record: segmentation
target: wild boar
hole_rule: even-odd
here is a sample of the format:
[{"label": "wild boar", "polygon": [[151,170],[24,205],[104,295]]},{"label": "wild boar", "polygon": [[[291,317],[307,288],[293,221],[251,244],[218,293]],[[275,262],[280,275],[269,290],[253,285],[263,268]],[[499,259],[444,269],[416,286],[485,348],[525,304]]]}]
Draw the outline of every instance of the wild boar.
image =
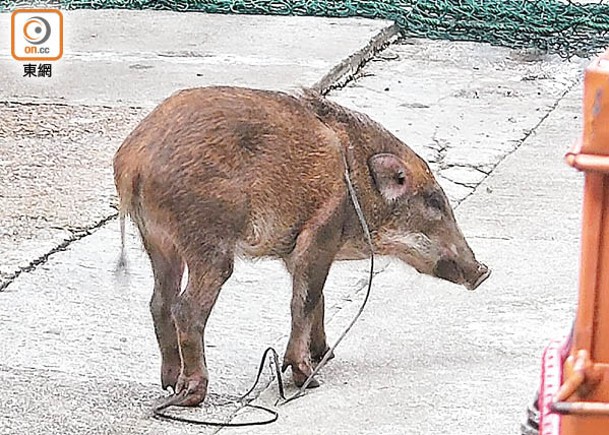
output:
[{"label": "wild boar", "polygon": [[[347,109],[307,90],[297,95],[234,87],[209,87],[179,91],[160,104],[140,123],[119,148],[114,159],[115,181],[120,200],[120,219],[124,236],[124,218],[129,215],[138,229],[152,265],[155,285],[150,305],[162,358],[161,380],[163,388],[171,387],[184,398],[179,405],[197,405],[205,399],[208,382],[203,340],[206,323],[222,286],[232,274],[235,256],[281,258],[293,278],[291,334],[284,358],[284,367],[291,366],[294,383],[301,386],[328,348],[324,326],[324,285],[331,263],[337,259],[359,259],[368,256],[368,248],[343,176],[347,169],[371,232],[375,254],[393,256],[413,266],[416,270],[474,289],[489,276],[489,268],[477,261],[457,224],[449,202],[425,161],[387,130],[363,114]],[[188,269],[188,281],[183,293],[180,288],[185,265]]]}]

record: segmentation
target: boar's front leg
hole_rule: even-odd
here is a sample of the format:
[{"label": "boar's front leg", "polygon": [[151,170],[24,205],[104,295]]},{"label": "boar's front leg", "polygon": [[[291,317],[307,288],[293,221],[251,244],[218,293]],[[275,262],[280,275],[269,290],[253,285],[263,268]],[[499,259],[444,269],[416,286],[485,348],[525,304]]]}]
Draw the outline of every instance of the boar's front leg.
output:
[{"label": "boar's front leg", "polygon": [[[309,349],[310,349],[311,359],[313,363],[319,363],[329,349],[326,338],[324,321],[325,309],[325,299],[323,294],[322,294],[319,301],[314,310],[313,315],[311,337]],[[334,353],[328,358],[330,359],[334,358]]]},{"label": "boar's front leg", "polygon": [[[323,353],[327,348],[323,326],[323,288],[332,262],[340,247],[344,208],[344,196],[337,196],[326,203],[311,220],[307,222],[297,238],[295,248],[286,260],[286,264],[293,278],[293,292],[291,306],[292,323],[290,337],[284,359],[283,370],[291,365],[294,383],[301,387],[312,372],[312,360],[311,349],[315,352],[314,358],[319,359],[319,352]],[[319,385],[315,380],[308,385],[314,387]]]}]

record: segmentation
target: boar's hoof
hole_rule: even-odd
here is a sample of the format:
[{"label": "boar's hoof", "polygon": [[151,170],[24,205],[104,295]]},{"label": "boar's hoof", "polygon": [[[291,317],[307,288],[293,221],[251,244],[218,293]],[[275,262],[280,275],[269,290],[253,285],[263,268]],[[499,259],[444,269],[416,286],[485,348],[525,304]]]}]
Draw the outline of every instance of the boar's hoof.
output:
[{"label": "boar's hoof", "polygon": [[181,366],[179,362],[177,364],[167,363],[163,362],[161,369],[161,381],[162,387],[165,391],[170,387],[175,391],[179,375],[181,370]]},{"label": "boar's hoof", "polygon": [[[297,370],[298,371],[293,371],[293,380],[295,384],[299,388],[303,386],[307,379],[308,379],[309,375],[306,374]],[[310,389],[316,388],[320,386],[320,383],[314,378],[308,383],[307,388]]]},{"label": "boar's hoof", "polygon": [[[289,363],[287,362],[283,364],[282,370],[284,373],[288,366],[292,366],[292,377],[294,382],[297,387],[302,387],[312,372],[310,365],[305,363]],[[307,386],[308,389],[320,387],[319,383],[316,379],[312,379]]]},{"label": "boar's hoof", "polygon": [[208,381],[201,374],[188,377],[181,375],[179,377],[176,386],[176,395],[183,397],[174,405],[181,406],[196,406],[203,402],[206,396]]},{"label": "boar's hoof", "polygon": [[[330,349],[327,345],[324,350],[320,352],[318,351],[311,351],[311,356],[312,362],[317,363],[321,362],[321,361],[325,355]],[[329,356],[327,361],[329,361],[335,358],[335,355],[333,351]]]}]

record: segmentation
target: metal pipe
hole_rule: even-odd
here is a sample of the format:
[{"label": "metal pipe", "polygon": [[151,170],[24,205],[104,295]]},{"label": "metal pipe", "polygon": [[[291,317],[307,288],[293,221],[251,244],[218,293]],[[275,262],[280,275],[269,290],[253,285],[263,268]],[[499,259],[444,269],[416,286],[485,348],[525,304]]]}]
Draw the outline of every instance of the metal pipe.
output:
[{"label": "metal pipe", "polygon": [[609,403],[587,402],[554,402],[550,407],[552,412],[564,415],[593,416],[609,416]]},{"label": "metal pipe", "polygon": [[565,159],[568,164],[578,170],[589,172],[598,172],[609,173],[609,156],[586,154],[570,152],[566,154]]}]

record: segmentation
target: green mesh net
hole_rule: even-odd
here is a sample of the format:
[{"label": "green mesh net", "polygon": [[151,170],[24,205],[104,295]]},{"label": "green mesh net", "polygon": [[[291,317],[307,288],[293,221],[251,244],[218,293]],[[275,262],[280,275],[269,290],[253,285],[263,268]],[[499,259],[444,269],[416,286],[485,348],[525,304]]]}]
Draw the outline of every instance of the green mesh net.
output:
[{"label": "green mesh net", "polygon": [[[147,9],[228,14],[247,14],[377,18],[395,21],[404,35],[424,38],[482,42],[514,48],[532,48],[569,58],[574,56],[587,57],[609,46],[609,5],[602,2],[581,4],[554,0],[392,0],[344,0],[340,1],[322,0],[87,0],[57,0],[37,3],[68,9]],[[32,6],[36,2],[1,1],[0,10],[10,10],[23,5]]]}]

